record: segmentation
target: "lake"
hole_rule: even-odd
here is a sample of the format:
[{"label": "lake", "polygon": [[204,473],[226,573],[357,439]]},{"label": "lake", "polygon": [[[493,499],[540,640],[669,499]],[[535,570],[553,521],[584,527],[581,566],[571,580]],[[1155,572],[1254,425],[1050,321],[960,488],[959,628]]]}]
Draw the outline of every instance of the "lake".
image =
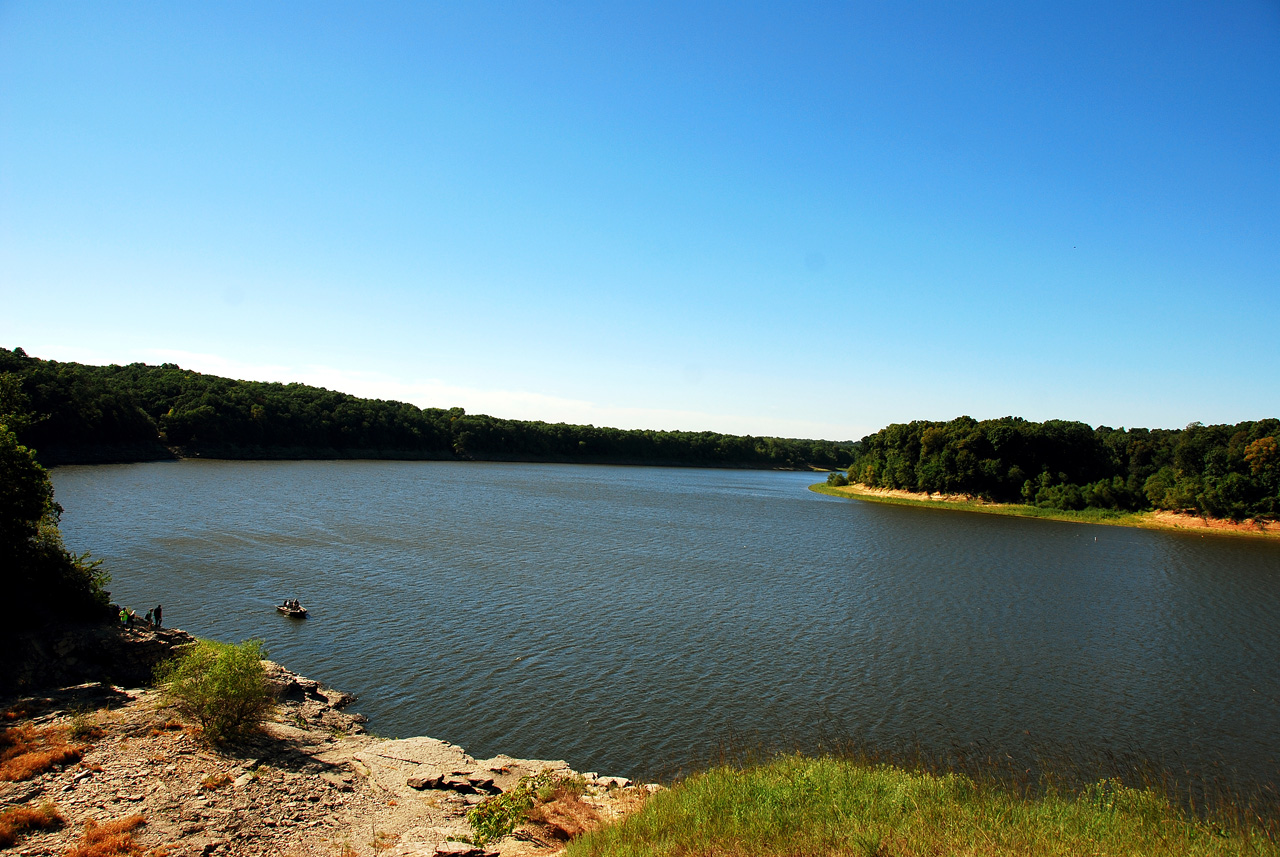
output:
[{"label": "lake", "polygon": [[[1050,747],[1087,759],[1130,755],[1252,782],[1277,780],[1280,733],[1280,547],[1277,543],[882,505],[824,496],[806,490],[821,474],[780,472],[537,464],[361,461],[186,462],[64,467],[52,471],[68,546],[106,560],[114,600],[142,612],[163,602],[166,624],[225,641],[263,638],[273,659],[331,686],[356,693],[373,731],[386,736],[430,735],[460,744],[473,754],[565,759],[577,769],[647,778],[699,766],[727,749],[786,747],[812,750],[853,740],[869,747],[974,748],[1023,759]],[[308,621],[289,620],[272,610],[285,597],[298,597],[312,612]]]}]

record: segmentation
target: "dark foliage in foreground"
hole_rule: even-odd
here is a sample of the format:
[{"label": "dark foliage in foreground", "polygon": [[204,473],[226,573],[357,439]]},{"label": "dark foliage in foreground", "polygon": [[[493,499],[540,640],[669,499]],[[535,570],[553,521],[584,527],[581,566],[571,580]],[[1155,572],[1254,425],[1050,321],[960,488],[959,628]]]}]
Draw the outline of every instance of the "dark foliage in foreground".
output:
[{"label": "dark foliage in foreground", "polygon": [[1274,418],[1229,425],[1203,426],[1196,422],[1181,430],[1115,429],[1065,421],[1032,422],[1013,417],[982,421],[962,416],[949,422],[918,422],[891,425],[861,440],[854,463],[847,470],[848,480],[876,487],[922,492],[971,495],[999,502],[1026,503],[1048,508],[1075,510],[1090,508],[1129,511],[1160,509],[1228,519],[1273,518],[1280,514],[1280,421]]},{"label": "dark foliage in foreground", "polygon": [[49,613],[76,620],[105,616],[107,594],[103,588],[108,579],[97,563],[71,553],[63,544],[58,524],[62,509],[54,500],[53,487],[46,470],[37,462],[34,451],[18,441],[17,432],[30,426],[25,400],[15,378],[0,374],[0,566],[3,570],[5,600],[13,608],[0,633],[38,622]]},{"label": "dark foliage in foreground", "polygon": [[502,419],[466,413],[461,409],[420,408],[403,402],[366,399],[307,385],[240,381],[181,369],[175,364],[94,366],[43,360],[0,348],[0,371],[17,377],[37,419],[21,433],[22,441],[40,450],[44,462],[123,460],[166,456],[168,448],[179,448],[186,454],[236,458],[304,458],[361,457],[605,462],[778,468],[845,467],[853,460],[853,443],[737,436],[706,432],[649,431]]}]

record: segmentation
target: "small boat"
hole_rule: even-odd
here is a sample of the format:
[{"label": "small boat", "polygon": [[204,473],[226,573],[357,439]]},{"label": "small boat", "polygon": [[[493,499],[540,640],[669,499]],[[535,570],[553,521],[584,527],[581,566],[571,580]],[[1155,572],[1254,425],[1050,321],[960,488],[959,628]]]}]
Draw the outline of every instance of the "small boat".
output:
[{"label": "small boat", "polygon": [[287,604],[281,604],[276,606],[277,611],[291,618],[306,618],[308,611],[300,605],[294,607]]}]

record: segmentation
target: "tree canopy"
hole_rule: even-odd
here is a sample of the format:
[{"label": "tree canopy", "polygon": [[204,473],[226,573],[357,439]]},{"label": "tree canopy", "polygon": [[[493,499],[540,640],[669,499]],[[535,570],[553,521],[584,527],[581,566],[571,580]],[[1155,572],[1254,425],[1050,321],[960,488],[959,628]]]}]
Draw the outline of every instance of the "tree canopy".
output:
[{"label": "tree canopy", "polygon": [[1001,502],[1025,503],[1066,510],[1090,508],[1124,510],[1160,509],[1229,519],[1274,518],[1280,513],[1280,420],[1273,419],[1209,426],[1194,423],[1181,430],[1092,428],[1085,423],[1054,420],[1039,423],[1013,417],[981,421],[964,416],[947,422],[920,421],[891,425],[859,441],[855,460],[847,470],[848,480],[873,487],[933,493],[964,494]]},{"label": "tree canopy", "polygon": [[0,349],[0,370],[19,378],[37,419],[20,433],[24,442],[38,449],[44,463],[84,462],[162,457],[173,448],[187,455],[232,458],[312,458],[345,457],[566,461],[801,469],[846,467],[853,459],[853,443],[697,432],[636,430],[504,419],[466,412],[461,408],[419,408],[409,403],[361,398],[308,385],[242,381],[185,370],[173,364],[94,366],[37,359],[18,349]]}]

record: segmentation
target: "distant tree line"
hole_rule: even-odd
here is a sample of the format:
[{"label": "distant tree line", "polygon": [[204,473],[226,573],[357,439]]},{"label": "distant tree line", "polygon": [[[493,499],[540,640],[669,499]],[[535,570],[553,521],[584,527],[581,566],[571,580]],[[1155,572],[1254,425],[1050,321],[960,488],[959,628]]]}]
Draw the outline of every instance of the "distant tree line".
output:
[{"label": "distant tree line", "polygon": [[947,422],[920,421],[891,425],[861,440],[846,474],[831,474],[830,482],[850,481],[872,487],[973,496],[999,502],[1025,503],[1064,511],[1091,508],[1130,511],[1160,509],[1228,519],[1276,518],[1280,510],[1280,420],[1271,419],[1208,427],[1195,422],[1181,430],[1092,428],[1084,423],[1054,420],[1039,423],[1013,417],[981,421],[964,416]]},{"label": "distant tree line", "polygon": [[308,385],[242,381],[185,370],[174,364],[96,366],[31,358],[21,349],[0,349],[0,372],[16,378],[33,419],[21,431],[21,441],[37,449],[44,464],[159,458],[175,454],[230,458],[315,458],[346,457],[561,461],[797,469],[846,467],[853,461],[854,443],[729,435],[710,432],[650,431],[503,419],[467,413],[461,408],[420,408],[408,403],[361,398]]}]

